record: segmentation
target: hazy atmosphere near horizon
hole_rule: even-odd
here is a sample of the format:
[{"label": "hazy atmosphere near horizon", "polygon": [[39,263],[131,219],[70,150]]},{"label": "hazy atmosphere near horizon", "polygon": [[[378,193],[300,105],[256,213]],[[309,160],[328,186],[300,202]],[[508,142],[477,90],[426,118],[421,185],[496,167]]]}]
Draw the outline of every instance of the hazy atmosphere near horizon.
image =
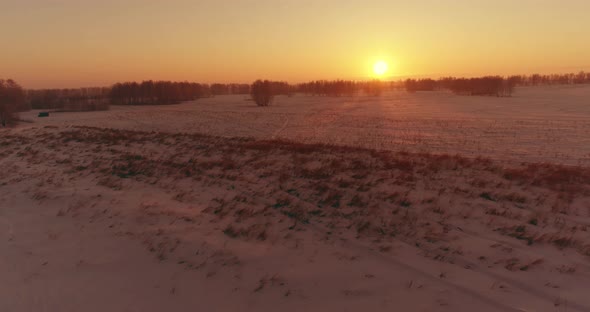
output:
[{"label": "hazy atmosphere near horizon", "polygon": [[390,76],[473,76],[493,74],[530,74],[540,72],[562,73],[590,69],[590,41],[588,37],[590,2],[583,0],[521,0],[473,1],[469,0],[435,1],[348,0],[298,1],[246,0],[242,1],[184,0],[167,1],[151,0],[1,0],[0,35],[4,41],[0,67],[3,73],[31,88],[106,86],[120,80],[140,80],[155,79],[212,82],[249,82],[258,78],[270,78],[292,82],[300,82],[316,79],[363,79],[371,76],[367,66],[379,58],[390,62]]},{"label": "hazy atmosphere near horizon", "polygon": [[216,311],[289,312],[404,311],[413,312],[590,312],[590,11],[590,0],[362,0],[119,0],[0,0],[0,312],[162,312]]}]

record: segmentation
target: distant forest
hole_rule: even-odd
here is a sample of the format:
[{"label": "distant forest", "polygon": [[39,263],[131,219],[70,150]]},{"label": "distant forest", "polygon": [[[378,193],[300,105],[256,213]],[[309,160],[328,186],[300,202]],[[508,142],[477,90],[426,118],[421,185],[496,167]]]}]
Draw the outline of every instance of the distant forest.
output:
[{"label": "distant forest", "polygon": [[26,92],[27,104],[30,109],[51,109],[67,111],[82,111],[105,110],[109,108],[111,88],[107,87],[97,87],[94,88],[60,89],[28,90]]},{"label": "distant forest", "polygon": [[590,73],[586,73],[582,71],[577,74],[565,74],[543,75],[536,74],[528,76],[524,75],[520,75],[510,76],[506,78],[499,76],[490,76],[478,78],[465,78],[445,77],[437,80],[429,79],[407,79],[404,83],[405,89],[409,92],[444,90],[449,90],[455,94],[464,95],[503,96],[511,96],[516,86],[560,85],[585,84],[590,84]]},{"label": "distant forest", "polygon": [[130,82],[117,83],[110,87],[96,88],[27,90],[24,109],[53,109],[67,111],[106,110],[111,105],[159,105],[172,104],[221,95],[240,94],[251,95],[254,100],[258,99],[267,106],[275,95],[284,95],[303,94],[315,96],[351,96],[361,94],[372,96],[379,96],[385,91],[404,90],[408,92],[439,91],[447,90],[458,95],[483,96],[511,96],[515,87],[524,86],[557,85],[590,84],[590,73],[581,72],[577,73],[545,75],[518,75],[506,77],[494,76],[475,78],[462,78],[448,77],[437,79],[412,79],[393,81],[320,80],[297,84],[275,81],[258,81],[253,84],[223,84],[219,83],[209,84],[186,82],[156,81]]}]

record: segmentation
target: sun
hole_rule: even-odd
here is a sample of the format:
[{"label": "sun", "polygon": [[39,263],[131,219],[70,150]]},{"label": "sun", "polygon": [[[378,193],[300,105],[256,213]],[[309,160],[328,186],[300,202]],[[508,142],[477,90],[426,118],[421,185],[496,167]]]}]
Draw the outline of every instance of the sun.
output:
[{"label": "sun", "polygon": [[383,76],[388,70],[388,64],[384,61],[378,61],[374,64],[373,68],[374,74],[378,76]]}]

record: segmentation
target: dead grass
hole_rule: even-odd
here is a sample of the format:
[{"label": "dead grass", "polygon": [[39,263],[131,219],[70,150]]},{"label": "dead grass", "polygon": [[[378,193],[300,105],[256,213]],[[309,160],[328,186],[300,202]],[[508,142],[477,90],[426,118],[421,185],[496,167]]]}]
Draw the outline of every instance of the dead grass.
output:
[{"label": "dead grass", "polygon": [[[577,212],[572,208],[578,196],[588,196],[590,187],[589,168],[544,164],[529,164],[506,167],[484,158],[467,158],[456,155],[438,155],[379,151],[350,147],[240,138],[228,139],[202,135],[153,133],[82,127],[67,129],[44,129],[43,136],[8,135],[0,138],[0,146],[18,149],[15,156],[38,162],[47,159],[56,159],[55,163],[64,169],[96,174],[98,184],[116,190],[122,190],[124,179],[165,186],[180,180],[227,187],[230,197],[213,199],[205,211],[217,222],[223,222],[222,230],[228,237],[250,240],[267,240],[274,232],[269,220],[286,220],[289,230],[310,223],[330,224],[330,232],[353,230],[356,235],[372,237],[396,237],[420,242],[421,249],[425,244],[439,244],[453,227],[449,223],[479,222],[480,216],[486,216],[481,223],[492,231],[498,231],[526,244],[547,244],[560,248],[572,248],[584,254],[589,250],[585,234],[570,235],[564,232],[572,224],[552,224],[550,220],[555,215],[566,214],[574,216]],[[40,141],[67,149],[78,155],[100,154],[104,156],[84,161],[78,156],[68,158],[34,147]],[[175,200],[191,202],[188,190],[173,189]],[[537,207],[554,207],[545,211],[531,211]]]},{"label": "dead grass", "polygon": [[545,163],[530,164],[517,168],[511,168],[505,169],[503,175],[507,180],[514,181],[522,184],[549,188],[558,191],[568,193],[576,193],[589,191],[583,187],[590,184],[590,168],[573,166],[568,166]]}]

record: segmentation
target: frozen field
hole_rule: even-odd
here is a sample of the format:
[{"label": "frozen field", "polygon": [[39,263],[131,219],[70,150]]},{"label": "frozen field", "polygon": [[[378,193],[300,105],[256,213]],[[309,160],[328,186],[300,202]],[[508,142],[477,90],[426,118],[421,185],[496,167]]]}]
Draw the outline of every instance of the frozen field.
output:
[{"label": "frozen field", "polygon": [[590,299],[587,294],[590,277],[590,169],[551,165],[497,164],[490,160],[363,150],[291,143],[79,127],[43,127],[0,131],[0,211],[0,311],[194,311],[196,307],[214,307],[214,311],[521,311],[590,312]]},{"label": "frozen field", "polygon": [[57,113],[46,119],[36,118],[37,111],[25,113],[22,118],[34,121],[36,125],[82,125],[136,130],[199,133],[230,137],[280,138],[309,143],[316,142],[381,149],[456,154],[471,156],[481,155],[498,159],[508,160],[590,165],[590,86],[567,86],[562,87],[546,87],[518,88],[513,98],[467,97],[440,92],[409,94],[405,92],[393,92],[377,98],[364,96],[331,98],[298,95],[291,97],[277,97],[272,107],[258,108],[245,95],[223,96],[170,106],[113,106],[109,112]]},{"label": "frozen field", "polygon": [[[443,93],[391,93],[379,98],[280,97],[272,107],[258,108],[244,96],[224,96],[171,106],[117,106],[106,112],[54,113],[48,118],[37,118],[37,111],[20,116],[34,122],[0,130],[0,268],[0,311],[190,311],[197,307],[212,307],[217,311],[547,311],[590,312],[590,299],[587,294],[590,277],[590,87],[523,88],[513,98],[458,97]],[[286,142],[269,138],[284,138],[304,142],[320,142],[394,150],[384,151]],[[525,164],[507,160],[542,161],[585,165],[576,167],[553,164]],[[499,159],[439,155],[435,153],[478,155]],[[396,151],[424,151],[433,153],[405,153]]]}]

